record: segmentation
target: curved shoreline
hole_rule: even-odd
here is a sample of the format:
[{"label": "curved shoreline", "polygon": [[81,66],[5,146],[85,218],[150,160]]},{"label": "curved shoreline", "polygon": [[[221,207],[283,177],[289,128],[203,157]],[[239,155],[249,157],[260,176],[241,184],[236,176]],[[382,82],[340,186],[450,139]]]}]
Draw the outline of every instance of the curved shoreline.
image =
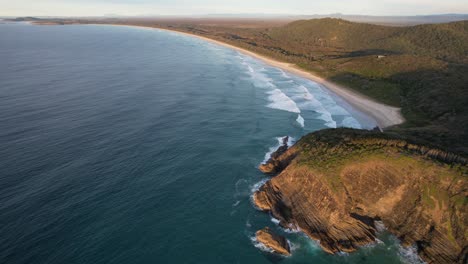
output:
[{"label": "curved shoreline", "polygon": [[400,108],[391,106],[384,104],[341,85],[336,84],[316,75],[299,68],[297,65],[278,61],[265,56],[224,42],[206,37],[181,31],[167,29],[165,28],[136,25],[114,24],[96,24],[100,25],[124,26],[159,30],[177,33],[187,36],[196,38],[241,52],[241,53],[258,59],[271,66],[279,68],[285,71],[313,81],[320,84],[337,95],[345,100],[349,104],[365,114],[375,119],[379,127],[383,128],[404,123],[405,121]]}]

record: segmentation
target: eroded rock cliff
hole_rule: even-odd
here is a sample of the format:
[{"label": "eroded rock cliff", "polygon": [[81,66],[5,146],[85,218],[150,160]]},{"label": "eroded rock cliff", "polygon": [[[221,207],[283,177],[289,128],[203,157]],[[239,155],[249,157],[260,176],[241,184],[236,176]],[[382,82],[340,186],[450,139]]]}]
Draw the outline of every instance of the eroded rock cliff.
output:
[{"label": "eroded rock cliff", "polygon": [[290,254],[290,248],[288,243],[285,237],[278,235],[274,233],[267,227],[264,228],[256,232],[256,240],[261,243],[274,252],[282,255],[289,256]]},{"label": "eroded rock cliff", "polygon": [[300,229],[310,237],[319,240],[322,248],[331,254],[340,251],[351,252],[360,246],[374,241],[376,232],[374,221],[379,220],[406,245],[415,244],[421,257],[428,263],[466,263],[468,248],[467,237],[467,198],[468,192],[466,159],[462,157],[436,149],[412,143],[387,134],[368,131],[347,129],[335,129],[316,132],[304,137],[292,147],[271,159],[264,167],[268,173],[280,173],[263,185],[254,195],[253,199],[259,209],[270,212],[276,218],[280,219],[280,223],[283,227]]}]

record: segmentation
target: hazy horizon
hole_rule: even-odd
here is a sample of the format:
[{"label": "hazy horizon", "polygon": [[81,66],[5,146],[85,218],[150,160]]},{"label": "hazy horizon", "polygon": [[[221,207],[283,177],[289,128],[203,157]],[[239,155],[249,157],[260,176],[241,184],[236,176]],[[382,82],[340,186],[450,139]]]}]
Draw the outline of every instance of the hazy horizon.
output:
[{"label": "hazy horizon", "polygon": [[261,0],[254,1],[242,0],[234,1],[230,0],[221,2],[212,0],[200,0],[196,1],[184,0],[103,0],[46,0],[41,2],[29,0],[17,0],[13,2],[5,0],[0,0],[1,7],[0,16],[108,16],[112,15],[119,16],[194,16],[249,15],[268,16],[321,15],[338,14],[372,16],[416,16],[450,14],[468,14],[468,5],[467,1],[457,0],[438,1],[432,0],[379,0],[375,1],[369,0],[355,0],[345,1],[335,0],[310,2],[305,0],[294,0],[286,2]]},{"label": "hazy horizon", "polygon": [[7,18],[32,17],[43,18],[94,18],[110,18],[114,17],[119,18],[119,17],[124,18],[126,17],[131,18],[227,18],[225,19],[232,18],[234,19],[239,18],[253,19],[258,18],[260,19],[265,18],[274,18],[315,17],[313,16],[322,17],[370,17],[383,18],[387,17],[391,18],[406,17],[413,17],[448,16],[468,16],[468,13],[438,13],[414,15],[377,15],[355,14],[332,13],[314,14],[292,14],[284,13],[286,14],[260,13],[224,13],[202,14],[189,14],[185,15],[175,14],[171,15],[153,14],[126,15],[109,13],[110,14],[96,15],[36,15],[32,14],[16,15],[4,15],[0,14],[0,17]]}]

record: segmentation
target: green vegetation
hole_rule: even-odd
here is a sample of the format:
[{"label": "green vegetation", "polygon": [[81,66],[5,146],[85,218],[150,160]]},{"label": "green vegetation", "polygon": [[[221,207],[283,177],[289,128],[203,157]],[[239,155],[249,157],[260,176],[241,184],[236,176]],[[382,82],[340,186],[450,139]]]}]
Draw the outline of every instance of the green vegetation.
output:
[{"label": "green vegetation", "polygon": [[[343,168],[358,161],[375,161],[384,160],[396,168],[413,167],[428,173],[422,173],[428,177],[431,174],[437,175],[435,179],[437,182],[444,181],[448,182],[459,179],[464,180],[468,173],[467,160],[460,156],[445,152],[439,149],[434,148],[429,145],[421,145],[422,141],[409,141],[396,134],[343,128],[338,129],[328,129],[315,132],[304,137],[297,143],[300,155],[296,159],[297,164],[306,166],[321,174],[325,175],[333,181],[338,182],[335,178],[339,178],[339,175],[328,173],[339,171]],[[433,190],[431,185],[427,185],[429,189],[422,193],[427,195],[427,197],[434,197],[437,201],[448,200],[448,197],[443,196],[443,192]],[[426,199],[429,205],[433,204],[431,199]],[[462,204],[464,200],[457,202]]]}]

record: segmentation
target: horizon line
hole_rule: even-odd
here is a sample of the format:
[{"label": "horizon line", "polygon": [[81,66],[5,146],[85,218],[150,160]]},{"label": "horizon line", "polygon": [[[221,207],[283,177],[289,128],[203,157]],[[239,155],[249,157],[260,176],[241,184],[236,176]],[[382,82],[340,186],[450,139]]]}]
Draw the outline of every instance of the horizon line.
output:
[{"label": "horizon line", "polygon": [[93,17],[99,18],[108,17],[132,17],[136,18],[141,17],[169,17],[192,18],[197,18],[214,17],[218,16],[218,18],[224,17],[239,18],[245,18],[241,16],[249,16],[249,18],[253,18],[276,17],[295,17],[318,16],[351,16],[374,17],[414,17],[437,16],[468,16],[468,13],[436,13],[412,15],[377,15],[355,14],[334,13],[314,14],[303,14],[281,13],[219,13],[197,14],[149,14],[131,15],[115,14],[109,13],[111,14],[95,15],[46,15],[48,16],[40,15],[22,15],[18,16],[6,15],[0,15],[0,17],[7,17],[11,18],[13,17],[17,18],[24,17],[51,18],[70,18]]}]

